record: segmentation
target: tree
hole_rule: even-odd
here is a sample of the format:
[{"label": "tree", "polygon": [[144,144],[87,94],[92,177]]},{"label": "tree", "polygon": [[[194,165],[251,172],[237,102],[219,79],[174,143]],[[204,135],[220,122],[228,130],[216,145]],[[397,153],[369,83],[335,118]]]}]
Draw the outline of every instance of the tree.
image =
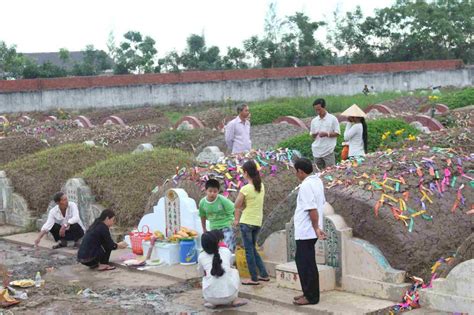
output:
[{"label": "tree", "polygon": [[12,45],[13,46],[8,46],[4,41],[0,41],[0,79],[15,78],[13,79],[21,78],[26,59],[23,55],[16,52],[16,46]]},{"label": "tree", "polygon": [[174,51],[169,52],[164,58],[160,58],[158,61],[158,65],[155,70],[155,72],[159,73],[160,72],[180,72],[181,57],[179,56],[178,52],[174,50]]},{"label": "tree", "polygon": [[359,7],[353,12],[347,12],[344,18],[336,20],[336,26],[331,31],[331,40],[335,47],[347,55],[351,62],[396,61],[404,61],[434,59],[444,59],[459,58],[468,63],[472,63],[474,59],[474,50],[473,43],[474,25],[472,17],[474,16],[474,3],[469,0],[438,0],[429,2],[421,0],[416,1],[398,0],[394,5],[376,11],[374,16],[364,18]]},{"label": "tree", "polygon": [[70,55],[69,51],[65,48],[60,48],[59,53],[59,57],[63,64],[65,64],[69,61],[70,57]]},{"label": "tree", "polygon": [[205,38],[206,37],[195,34],[191,34],[187,39],[187,46],[184,52],[179,59],[180,59],[182,66],[188,70],[217,70],[222,68],[222,62],[219,49],[216,45],[209,48],[206,47]]},{"label": "tree", "polygon": [[157,52],[156,48],[154,47],[156,43],[155,40],[148,36],[143,37],[140,32],[130,31],[124,34],[125,39],[116,50],[115,61],[115,67],[114,71],[116,74],[137,73],[150,73],[155,71],[155,59]]},{"label": "tree", "polygon": [[83,57],[82,62],[74,64],[72,74],[78,76],[90,76],[99,74],[105,70],[112,68],[112,64],[106,52],[100,50],[96,50],[93,45],[87,45],[83,53]]},{"label": "tree", "polygon": [[226,69],[244,69],[248,68],[248,64],[245,61],[246,55],[245,51],[235,47],[231,48],[232,47],[228,47],[227,50],[227,55],[223,57],[223,67]]}]

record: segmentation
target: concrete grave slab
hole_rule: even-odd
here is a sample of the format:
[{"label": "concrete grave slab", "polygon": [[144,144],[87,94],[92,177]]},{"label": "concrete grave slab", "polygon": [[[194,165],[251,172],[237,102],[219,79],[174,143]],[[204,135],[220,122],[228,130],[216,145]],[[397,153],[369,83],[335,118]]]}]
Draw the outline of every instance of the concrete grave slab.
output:
[{"label": "concrete grave slab", "polygon": [[194,116],[184,116],[176,123],[174,127],[179,130],[186,130],[199,129],[204,128],[204,124],[197,118]]},{"label": "concrete grave slab", "polygon": [[299,127],[305,130],[308,130],[308,128],[302,120],[296,117],[292,116],[282,116],[273,121],[274,124],[283,123],[293,125],[297,127]]},{"label": "concrete grave slab", "polygon": [[474,259],[471,259],[464,262],[455,267],[448,275],[447,278],[439,278],[434,280],[431,288],[422,289],[420,295],[420,302],[423,306],[448,312],[465,313],[470,313],[474,311]]},{"label": "concrete grave slab", "polygon": [[124,123],[124,122],[121,117],[114,115],[108,116],[110,117],[105,118],[103,125],[118,125],[124,127],[128,126]]},{"label": "concrete grave slab", "polygon": [[154,149],[153,145],[150,143],[145,143],[138,145],[136,149],[133,152],[134,154],[139,153],[153,151]]},{"label": "concrete grave slab", "polygon": [[90,121],[86,116],[80,115],[73,121],[81,128],[92,128],[94,127],[92,123]]},{"label": "concrete grave slab", "polygon": [[225,157],[224,153],[220,151],[219,147],[215,146],[209,146],[204,148],[202,152],[198,155],[196,159],[198,162],[209,163],[213,164],[218,162],[220,160]]}]

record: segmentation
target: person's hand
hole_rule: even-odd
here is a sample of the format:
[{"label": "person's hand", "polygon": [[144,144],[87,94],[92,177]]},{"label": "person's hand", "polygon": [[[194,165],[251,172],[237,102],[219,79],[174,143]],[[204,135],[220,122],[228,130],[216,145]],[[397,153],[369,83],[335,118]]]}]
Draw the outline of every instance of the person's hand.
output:
[{"label": "person's hand", "polygon": [[329,135],[329,133],[327,132],[319,132],[318,136],[323,138],[324,137],[328,137]]},{"label": "person's hand", "polygon": [[128,245],[126,242],[122,241],[121,243],[120,241],[117,245],[118,248],[121,249],[125,249],[129,246]]},{"label": "person's hand", "polygon": [[59,233],[60,237],[64,238],[65,236],[66,229],[63,225],[60,229]]},{"label": "person's hand", "polygon": [[239,222],[238,220],[234,220],[233,225],[234,229],[235,228],[238,226]]},{"label": "person's hand", "polygon": [[324,231],[318,228],[316,231],[317,237],[320,240],[325,240],[327,236]]},{"label": "person's hand", "polygon": [[34,241],[34,246],[37,247],[38,247],[39,244],[41,240],[42,239],[38,238]]},{"label": "person's hand", "polygon": [[312,137],[315,138],[318,136],[319,132],[318,132],[311,134]]}]

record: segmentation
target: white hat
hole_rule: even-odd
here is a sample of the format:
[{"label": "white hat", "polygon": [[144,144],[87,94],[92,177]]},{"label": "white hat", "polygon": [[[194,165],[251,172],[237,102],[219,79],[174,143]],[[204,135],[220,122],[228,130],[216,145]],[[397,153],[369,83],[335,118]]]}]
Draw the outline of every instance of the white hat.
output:
[{"label": "white hat", "polygon": [[342,116],[351,117],[365,117],[367,116],[366,113],[355,104],[352,105],[352,106],[347,109],[342,113],[341,114]]}]

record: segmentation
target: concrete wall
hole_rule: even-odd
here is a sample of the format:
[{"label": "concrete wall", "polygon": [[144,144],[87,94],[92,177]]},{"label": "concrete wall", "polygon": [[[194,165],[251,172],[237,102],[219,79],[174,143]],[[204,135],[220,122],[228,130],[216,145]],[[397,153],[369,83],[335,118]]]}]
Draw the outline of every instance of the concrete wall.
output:
[{"label": "concrete wall", "polygon": [[[148,81],[137,78],[135,85],[123,85],[119,82],[111,81],[98,82],[88,81],[83,82],[75,78],[44,80],[33,86],[31,80],[21,80],[17,82],[0,82],[0,112],[16,112],[54,109],[58,108],[73,109],[115,107],[137,107],[147,105],[183,105],[210,102],[222,102],[227,99],[246,101],[256,101],[276,97],[306,97],[320,95],[352,95],[361,92],[364,85],[374,86],[376,91],[410,90],[439,85],[461,87],[474,85],[474,67],[467,67],[452,66],[430,70],[408,70],[385,72],[379,72],[360,70],[362,72],[349,72],[333,71],[326,75],[314,75],[322,71],[306,71],[307,75],[302,75],[300,67],[296,73],[265,75],[261,78],[249,78],[252,76],[239,76],[245,79],[234,79],[218,80],[214,77],[190,80],[158,80],[154,77]],[[132,84],[127,81],[122,83]],[[68,81],[74,81],[75,85]]]}]

